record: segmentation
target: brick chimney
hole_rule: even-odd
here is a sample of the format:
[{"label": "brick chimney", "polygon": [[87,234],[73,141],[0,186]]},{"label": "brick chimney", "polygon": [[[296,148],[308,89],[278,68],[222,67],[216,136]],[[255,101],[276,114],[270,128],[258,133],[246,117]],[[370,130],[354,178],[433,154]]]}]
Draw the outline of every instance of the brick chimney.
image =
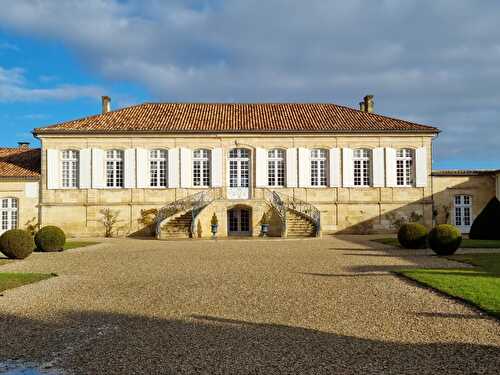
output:
[{"label": "brick chimney", "polygon": [[360,102],[359,105],[360,111],[365,112],[365,105],[364,101],[362,102]]},{"label": "brick chimney", "polygon": [[111,108],[111,98],[108,96],[102,96],[102,113],[104,114],[108,112],[110,112]]},{"label": "brick chimney", "polygon": [[374,96],[372,95],[367,95],[363,98],[364,104],[364,111],[368,113],[373,113],[374,111]]},{"label": "brick chimney", "polygon": [[23,149],[24,150],[29,149],[30,142],[16,142],[18,143],[18,147],[19,149]]}]

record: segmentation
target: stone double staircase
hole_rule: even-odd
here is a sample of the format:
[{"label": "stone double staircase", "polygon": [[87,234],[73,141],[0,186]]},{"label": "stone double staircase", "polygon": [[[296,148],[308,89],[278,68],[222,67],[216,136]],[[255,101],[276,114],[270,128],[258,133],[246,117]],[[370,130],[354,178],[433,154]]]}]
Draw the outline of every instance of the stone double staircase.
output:
[{"label": "stone double staircase", "polygon": [[[157,239],[177,239],[194,237],[196,220],[201,211],[213,202],[222,199],[222,193],[221,189],[209,189],[187,197],[179,199],[160,209],[155,220],[156,232]],[[276,212],[280,219],[281,223],[281,237],[313,237],[320,236],[321,227],[319,210],[311,204],[293,197],[267,189],[265,189],[263,200]]]}]

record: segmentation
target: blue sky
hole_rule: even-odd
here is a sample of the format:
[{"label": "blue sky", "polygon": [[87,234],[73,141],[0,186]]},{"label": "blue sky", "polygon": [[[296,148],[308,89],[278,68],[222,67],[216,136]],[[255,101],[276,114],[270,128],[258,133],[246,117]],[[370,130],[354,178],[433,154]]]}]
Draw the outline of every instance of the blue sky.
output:
[{"label": "blue sky", "polygon": [[375,109],[378,113],[436,126],[444,130],[434,144],[434,168],[500,168],[500,38],[497,31],[500,2],[485,0],[479,3],[463,0],[383,0],[379,2],[353,1],[293,0],[240,1],[208,0],[132,0],[42,1],[17,0],[4,5],[0,14],[0,121],[2,146],[14,146],[18,140],[32,140],[30,131],[35,127],[98,113],[100,109],[100,96],[106,94],[112,96],[112,106],[116,108],[146,101],[218,101],[331,102],[356,107],[362,96],[369,93],[375,95]]}]

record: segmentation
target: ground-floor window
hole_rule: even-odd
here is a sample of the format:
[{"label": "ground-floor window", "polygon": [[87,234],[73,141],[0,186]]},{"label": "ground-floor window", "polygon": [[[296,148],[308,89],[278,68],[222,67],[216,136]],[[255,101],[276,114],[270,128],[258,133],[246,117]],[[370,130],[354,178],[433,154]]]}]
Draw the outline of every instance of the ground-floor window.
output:
[{"label": "ground-floor window", "polygon": [[0,198],[0,234],[8,230],[17,228],[18,222],[18,203],[17,199],[13,198]]},{"label": "ground-floor window", "polygon": [[472,201],[472,197],[468,195],[456,195],[454,203],[455,210],[454,214],[455,224],[458,227],[463,231],[467,232],[470,227],[472,223],[471,214]]}]

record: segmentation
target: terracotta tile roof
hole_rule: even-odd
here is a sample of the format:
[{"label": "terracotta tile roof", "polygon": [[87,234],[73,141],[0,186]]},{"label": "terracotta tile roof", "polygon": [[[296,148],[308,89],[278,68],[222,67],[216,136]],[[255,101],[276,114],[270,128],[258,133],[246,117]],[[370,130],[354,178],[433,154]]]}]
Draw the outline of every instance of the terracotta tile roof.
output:
[{"label": "terracotta tile roof", "polygon": [[146,103],[140,105],[129,107],[106,113],[35,129],[34,134],[71,133],[127,133],[131,132],[160,133],[288,133],[374,133],[385,132],[408,133],[436,133],[440,131],[436,128],[375,114],[364,112],[350,108],[333,104],[302,104],[288,103],[284,104],[266,103],[259,104],[187,103]]},{"label": "terracotta tile roof", "polygon": [[480,169],[476,170],[436,170],[432,171],[432,176],[438,176],[436,177],[443,176],[475,176],[492,175],[499,174],[500,170],[493,170]]},{"label": "terracotta tile roof", "polygon": [[40,153],[41,155],[40,149],[18,148],[0,148],[0,178],[10,177],[33,178],[38,178],[40,175]]}]

